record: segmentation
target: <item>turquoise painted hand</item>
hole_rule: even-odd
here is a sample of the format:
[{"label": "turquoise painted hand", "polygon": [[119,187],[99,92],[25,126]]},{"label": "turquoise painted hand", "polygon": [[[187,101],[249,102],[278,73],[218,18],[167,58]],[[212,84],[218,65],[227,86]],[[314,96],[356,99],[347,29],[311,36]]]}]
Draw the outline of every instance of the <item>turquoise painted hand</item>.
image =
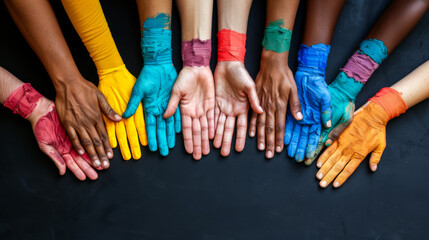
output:
[{"label": "turquoise painted hand", "polygon": [[142,52],[145,64],[133,88],[132,94],[126,110],[123,115],[124,119],[130,117],[135,113],[140,102],[143,102],[144,113],[149,149],[156,152],[159,148],[161,156],[167,156],[169,152],[169,148],[175,147],[175,134],[181,132],[181,120],[179,108],[172,117],[164,120],[163,115],[167,108],[172,88],[177,78],[177,73],[172,63],[171,54],[172,54],[171,43],[171,30],[165,28],[169,22],[170,18],[166,15],[161,13],[155,17],[146,19],[144,26],[143,37],[141,43]]}]

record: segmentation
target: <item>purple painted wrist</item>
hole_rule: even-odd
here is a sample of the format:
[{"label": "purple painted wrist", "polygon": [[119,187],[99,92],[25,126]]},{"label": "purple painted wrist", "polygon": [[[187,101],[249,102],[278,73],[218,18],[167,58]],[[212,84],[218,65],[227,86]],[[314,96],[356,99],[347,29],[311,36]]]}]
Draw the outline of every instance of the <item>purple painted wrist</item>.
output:
[{"label": "purple painted wrist", "polygon": [[190,41],[182,41],[182,54],[183,66],[195,67],[208,66],[209,66],[210,62],[211,54],[211,40],[206,40],[194,39]]},{"label": "purple painted wrist", "polygon": [[365,84],[375,70],[379,67],[379,64],[378,64],[367,55],[359,53],[357,50],[348,61],[344,68],[342,70],[347,76],[356,80],[362,83]]}]

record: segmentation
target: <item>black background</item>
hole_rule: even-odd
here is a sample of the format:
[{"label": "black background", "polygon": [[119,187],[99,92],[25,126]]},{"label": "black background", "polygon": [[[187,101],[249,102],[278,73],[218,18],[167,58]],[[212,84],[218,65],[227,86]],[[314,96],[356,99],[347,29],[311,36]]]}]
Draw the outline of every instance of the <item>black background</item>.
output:
[{"label": "black background", "polygon": [[[165,159],[143,147],[142,160],[123,161],[117,148],[109,169],[99,173],[99,180],[79,182],[69,171],[61,178],[54,164],[38,148],[29,123],[3,107],[0,111],[1,152],[0,169],[0,238],[5,239],[203,239],[326,239],[337,238],[360,239],[407,239],[424,238],[429,221],[428,157],[429,151],[428,100],[408,110],[406,114],[389,122],[387,129],[387,146],[377,172],[371,173],[366,159],[348,181],[338,191],[332,188],[320,189],[315,178],[316,166],[306,167],[287,158],[286,150],[269,160],[264,159],[264,153],[257,150],[255,140],[248,138],[244,152],[238,154],[233,150],[229,158],[222,158],[218,150],[212,148],[210,155],[197,162],[185,153],[181,134],[177,135],[176,146]],[[336,29],[327,69],[327,83],[331,82],[390,2],[386,0],[347,1]],[[55,92],[49,77],[38,59],[19,32],[2,2],[0,6],[1,31],[0,44],[0,65],[25,82],[29,82],[46,97],[54,99]],[[429,14],[426,14],[419,24],[373,75],[356,100],[357,108],[362,105],[381,88],[392,85],[429,58]],[[142,67],[138,14],[135,1],[105,1],[101,4],[120,53],[129,70],[137,77]],[[265,1],[255,0],[249,17],[246,66],[252,77],[258,73],[265,17]],[[68,19],[59,1],[52,1],[53,6],[76,63],[84,77],[97,84],[96,68]],[[291,69],[295,71],[297,62],[296,55],[303,31],[305,1],[298,10],[289,60]],[[179,72],[181,66],[179,17],[176,7],[173,12],[173,60]],[[213,20],[213,50],[216,45],[216,11]],[[211,66],[214,71],[216,55],[214,50]]]}]

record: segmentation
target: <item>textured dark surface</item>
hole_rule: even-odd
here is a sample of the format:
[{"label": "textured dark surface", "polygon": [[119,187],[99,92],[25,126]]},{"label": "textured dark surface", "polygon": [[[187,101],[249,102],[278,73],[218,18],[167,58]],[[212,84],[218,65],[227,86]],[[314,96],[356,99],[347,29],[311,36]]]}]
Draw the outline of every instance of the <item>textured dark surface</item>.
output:
[{"label": "textured dark surface", "polygon": [[[257,150],[255,140],[247,138],[245,151],[240,154],[233,151],[228,158],[222,158],[217,150],[212,148],[210,155],[197,162],[185,153],[181,134],[177,135],[176,146],[165,159],[143,147],[142,160],[123,161],[117,148],[109,170],[100,172],[98,181],[79,182],[69,171],[61,178],[53,163],[38,148],[29,123],[1,106],[0,111],[0,182],[1,186],[0,209],[0,239],[208,239],[345,239],[412,239],[425,237],[429,219],[428,157],[429,151],[428,100],[412,108],[405,114],[391,121],[387,127],[387,146],[377,172],[371,173],[366,159],[348,181],[338,191],[332,188],[320,189],[315,178],[316,166],[306,167],[286,157],[286,150],[271,160],[265,160],[264,153]],[[390,1],[376,1],[364,0],[347,2],[336,29],[327,70],[327,82],[331,82]],[[374,74],[356,100],[358,108],[381,88],[392,85],[429,58],[429,17],[427,13],[420,23]],[[25,82],[31,82],[35,88],[50,99],[54,99],[55,91],[45,70],[12,21],[2,2],[0,8],[1,38],[0,64]],[[107,1],[102,1],[105,14],[119,50],[129,70],[137,77],[142,66],[137,8],[134,1]],[[249,18],[246,65],[252,77],[256,77],[259,67],[262,37],[265,21],[265,1],[255,0]],[[97,84],[96,69],[58,0],[53,4],[62,29],[78,66],[84,77]],[[304,4],[301,4],[296,22],[289,60],[293,71],[296,67],[296,55],[303,30]],[[180,27],[178,13],[173,11],[173,45],[175,66],[180,70]],[[216,31],[216,17],[214,17],[213,37]],[[211,62],[214,71],[216,53]],[[214,36],[214,47],[218,43]]]}]

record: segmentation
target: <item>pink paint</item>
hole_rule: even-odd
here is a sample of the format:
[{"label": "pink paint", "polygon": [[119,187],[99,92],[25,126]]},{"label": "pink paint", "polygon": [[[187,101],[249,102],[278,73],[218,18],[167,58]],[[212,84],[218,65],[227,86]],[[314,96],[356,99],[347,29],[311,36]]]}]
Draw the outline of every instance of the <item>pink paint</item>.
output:
[{"label": "pink paint", "polygon": [[12,110],[14,114],[18,114],[26,119],[32,112],[36,106],[38,101],[42,96],[42,95],[33,88],[30,83],[26,83],[17,88],[14,92],[11,93],[4,103],[4,106]]},{"label": "pink paint", "polygon": [[365,84],[375,70],[379,67],[379,64],[378,64],[368,56],[364,54],[361,54],[356,51],[348,61],[344,68],[342,70],[347,76],[352,78],[362,83]]},{"label": "pink paint", "polygon": [[182,41],[182,54],[183,66],[195,67],[208,66],[209,66],[210,62],[211,54],[211,40],[192,39],[191,41]]}]

